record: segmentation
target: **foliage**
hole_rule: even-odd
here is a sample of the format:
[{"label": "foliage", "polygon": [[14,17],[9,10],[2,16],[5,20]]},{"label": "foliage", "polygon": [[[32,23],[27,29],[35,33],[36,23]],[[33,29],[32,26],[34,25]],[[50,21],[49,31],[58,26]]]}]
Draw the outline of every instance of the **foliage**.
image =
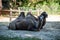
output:
[{"label": "foliage", "polygon": [[9,9],[10,5],[9,4],[9,0],[2,0],[2,3],[3,9]]},{"label": "foliage", "polygon": [[[34,10],[36,9],[40,9],[39,8],[44,10],[45,11],[50,14],[55,14],[60,11],[60,0],[19,0],[13,1],[15,0],[9,0],[10,7],[16,9],[14,8],[23,7],[27,7],[25,9],[29,10],[27,9],[30,8]],[[5,1],[7,2],[8,0]],[[6,5],[5,4],[5,6],[6,6]]]}]

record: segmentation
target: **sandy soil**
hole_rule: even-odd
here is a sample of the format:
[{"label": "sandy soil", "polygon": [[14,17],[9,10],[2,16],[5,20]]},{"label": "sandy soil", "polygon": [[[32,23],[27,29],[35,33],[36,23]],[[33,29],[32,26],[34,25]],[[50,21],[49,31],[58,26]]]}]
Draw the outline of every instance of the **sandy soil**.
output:
[{"label": "sandy soil", "polygon": [[[56,15],[49,15],[47,19],[47,21],[60,21],[60,16],[58,15],[54,16]],[[0,17],[0,22],[10,22],[10,18],[8,17]],[[12,21],[16,19],[17,18],[12,18]]]}]

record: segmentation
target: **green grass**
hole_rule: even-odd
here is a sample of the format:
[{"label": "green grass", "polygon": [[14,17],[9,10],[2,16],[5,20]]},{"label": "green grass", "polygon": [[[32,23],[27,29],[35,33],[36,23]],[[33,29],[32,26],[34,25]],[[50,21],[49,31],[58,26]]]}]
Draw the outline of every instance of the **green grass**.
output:
[{"label": "green grass", "polygon": [[7,26],[9,23],[10,22],[0,22],[0,26]]},{"label": "green grass", "polygon": [[0,40],[40,40],[42,39],[34,38],[26,38],[16,37],[12,38],[1,36],[0,35]]}]

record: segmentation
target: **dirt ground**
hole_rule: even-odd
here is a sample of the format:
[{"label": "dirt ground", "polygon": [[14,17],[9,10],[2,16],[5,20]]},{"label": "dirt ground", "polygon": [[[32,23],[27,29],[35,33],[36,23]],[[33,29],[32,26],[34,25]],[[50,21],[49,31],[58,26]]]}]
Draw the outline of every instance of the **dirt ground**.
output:
[{"label": "dirt ground", "polygon": [[[6,37],[6,36],[14,38],[12,37],[24,37],[22,38],[30,37],[34,37],[39,38],[43,40],[60,40],[60,16],[49,15],[47,19],[47,22],[43,29],[37,32],[30,31],[18,30],[9,30],[7,27],[7,26],[9,23],[10,22],[8,16],[7,18],[5,17],[1,18],[0,16],[0,35],[2,35]],[[16,18],[11,19],[14,20]]]},{"label": "dirt ground", "polygon": [[[60,15],[48,15],[47,21],[60,21]],[[10,22],[10,18],[8,17],[0,17],[0,22]],[[12,18],[12,21],[16,19],[17,18]]]}]

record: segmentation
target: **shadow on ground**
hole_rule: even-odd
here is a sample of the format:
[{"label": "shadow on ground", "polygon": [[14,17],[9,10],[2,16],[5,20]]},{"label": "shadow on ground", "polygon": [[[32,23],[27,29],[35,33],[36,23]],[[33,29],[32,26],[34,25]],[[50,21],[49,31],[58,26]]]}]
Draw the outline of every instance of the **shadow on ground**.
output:
[{"label": "shadow on ground", "polygon": [[15,37],[22,37],[23,38],[32,37],[30,38],[34,37],[39,38],[43,40],[60,40],[60,22],[47,22],[43,29],[39,31],[35,32],[31,31],[17,30],[9,30],[7,27],[9,23],[7,22],[0,22],[0,35],[3,35],[5,38],[7,36],[12,38]]}]

